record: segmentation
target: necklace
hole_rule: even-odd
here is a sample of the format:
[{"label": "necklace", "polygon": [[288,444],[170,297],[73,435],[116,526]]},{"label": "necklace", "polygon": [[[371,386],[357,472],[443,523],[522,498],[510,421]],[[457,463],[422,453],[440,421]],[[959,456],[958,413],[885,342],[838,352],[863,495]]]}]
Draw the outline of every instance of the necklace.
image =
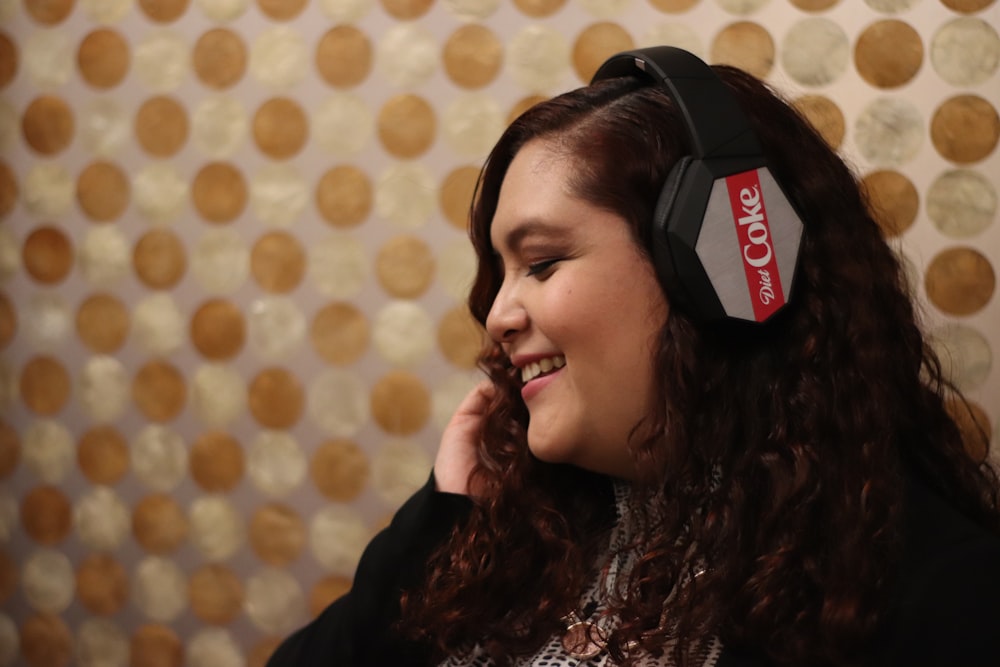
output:
[{"label": "necklace", "polygon": [[597,606],[596,602],[592,601],[583,609],[582,616],[574,610],[562,618],[566,625],[566,629],[561,639],[562,646],[568,655],[579,660],[588,660],[598,656],[605,650],[607,638],[604,630],[595,622],[589,620]]}]

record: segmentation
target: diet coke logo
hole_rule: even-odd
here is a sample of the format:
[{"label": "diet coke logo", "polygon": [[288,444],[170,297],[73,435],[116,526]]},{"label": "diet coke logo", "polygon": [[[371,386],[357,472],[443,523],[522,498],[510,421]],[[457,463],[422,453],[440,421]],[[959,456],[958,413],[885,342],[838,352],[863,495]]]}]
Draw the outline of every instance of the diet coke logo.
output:
[{"label": "diet coke logo", "polygon": [[726,177],[732,211],[746,276],[747,284],[755,318],[759,322],[765,320],[786,302],[774,253],[767,213],[757,171],[752,170]]}]

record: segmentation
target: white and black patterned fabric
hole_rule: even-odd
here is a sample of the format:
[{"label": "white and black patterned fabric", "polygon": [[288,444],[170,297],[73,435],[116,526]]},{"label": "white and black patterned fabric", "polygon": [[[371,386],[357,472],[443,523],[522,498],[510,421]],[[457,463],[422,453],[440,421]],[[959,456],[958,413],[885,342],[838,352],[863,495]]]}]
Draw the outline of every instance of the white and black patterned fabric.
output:
[{"label": "white and black patterned fabric", "polygon": [[[629,511],[629,498],[628,487],[623,484],[615,484],[616,520],[611,532],[606,553],[607,563],[601,568],[580,600],[579,608],[590,611],[586,618],[577,619],[596,623],[605,635],[613,629],[614,619],[603,615],[609,591],[613,591],[619,576],[630,569],[636,558],[635,552],[624,548],[638,532],[634,513]],[[607,650],[589,659],[574,657],[563,647],[563,634],[556,634],[533,655],[520,657],[513,663],[514,667],[609,667],[613,665]],[[476,645],[470,653],[450,657],[441,663],[438,667],[496,667],[494,663],[481,646]],[[723,647],[717,638],[711,636],[694,648],[695,663],[705,667],[715,667]],[[636,667],[669,667],[675,664],[667,650],[664,655],[657,657],[650,655],[641,656],[636,663]]]}]

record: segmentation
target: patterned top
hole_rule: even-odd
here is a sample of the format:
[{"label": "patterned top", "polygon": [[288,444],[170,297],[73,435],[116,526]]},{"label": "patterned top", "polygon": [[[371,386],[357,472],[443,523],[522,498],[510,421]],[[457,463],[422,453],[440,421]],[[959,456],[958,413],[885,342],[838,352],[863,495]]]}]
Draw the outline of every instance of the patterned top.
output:
[{"label": "patterned top", "polygon": [[[521,656],[513,663],[514,667],[611,667],[613,664],[607,651],[594,644],[575,646],[568,636],[574,623],[596,625],[597,629],[593,636],[607,636],[614,627],[614,618],[603,614],[610,591],[614,591],[618,576],[632,567],[637,557],[635,551],[624,548],[639,531],[635,513],[629,511],[629,494],[627,485],[615,482],[616,520],[611,532],[606,556],[608,560],[601,573],[596,575],[581,598],[580,603],[586,618],[575,617],[567,619],[567,632],[555,635],[533,655]],[[494,667],[495,663],[488,656],[482,646],[477,644],[469,654],[449,657],[438,667]],[[692,651],[693,664],[699,664],[703,667],[715,667],[723,647],[717,637],[711,637],[695,646]],[[670,667],[675,665],[670,653],[668,644],[663,656],[642,655],[635,663],[636,667]],[[582,624],[576,627],[585,634]]]}]

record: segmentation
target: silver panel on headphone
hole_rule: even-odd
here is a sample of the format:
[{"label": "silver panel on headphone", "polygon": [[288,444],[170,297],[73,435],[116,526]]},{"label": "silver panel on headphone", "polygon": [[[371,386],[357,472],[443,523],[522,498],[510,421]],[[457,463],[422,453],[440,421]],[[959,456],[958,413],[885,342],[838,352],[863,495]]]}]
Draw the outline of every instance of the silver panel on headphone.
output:
[{"label": "silver panel on headphone", "polygon": [[[755,317],[728,190],[725,178],[719,178],[713,185],[695,249],[722,305],[728,316],[755,322]],[[803,226],[797,214],[766,167],[756,169],[768,222],[770,239],[777,264],[785,300],[789,299]]]}]

